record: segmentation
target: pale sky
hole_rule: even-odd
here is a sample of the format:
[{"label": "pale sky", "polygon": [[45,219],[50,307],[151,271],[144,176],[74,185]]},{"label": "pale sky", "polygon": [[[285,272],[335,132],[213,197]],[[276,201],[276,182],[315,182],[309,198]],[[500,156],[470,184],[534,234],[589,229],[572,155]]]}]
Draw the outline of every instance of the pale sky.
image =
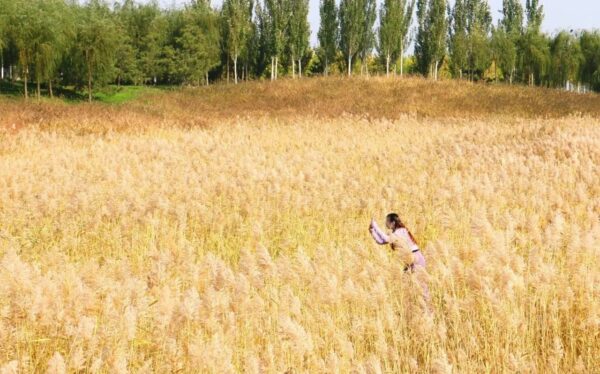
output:
[{"label": "pale sky", "polygon": [[[563,29],[600,29],[600,0],[541,0],[544,10],[545,16],[543,26],[544,31],[551,33]],[[309,20],[311,25],[311,43],[313,46],[317,44],[317,33],[319,25],[319,0],[310,0]],[[488,0],[495,20],[499,18],[499,12],[502,7],[502,0]],[[159,0],[160,4],[164,6],[180,6],[186,3],[186,0]],[[211,0],[213,5],[219,7],[223,0]],[[376,0],[379,4],[384,0]]]}]

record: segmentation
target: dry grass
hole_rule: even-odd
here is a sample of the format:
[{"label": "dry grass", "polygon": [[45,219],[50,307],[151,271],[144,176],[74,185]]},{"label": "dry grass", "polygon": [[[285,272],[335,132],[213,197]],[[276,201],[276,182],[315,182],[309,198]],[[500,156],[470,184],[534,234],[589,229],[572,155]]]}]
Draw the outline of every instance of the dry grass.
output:
[{"label": "dry grass", "polygon": [[[499,372],[597,372],[600,350],[600,137],[597,96],[574,96],[551,91],[429,83],[415,79],[405,82],[308,80],[295,88],[292,82],[216,88],[156,95],[122,106],[0,103],[13,120],[0,135],[0,372],[237,372],[258,373]],[[427,273],[404,274],[398,257],[373,244],[366,229],[371,215],[379,217],[391,210],[399,210],[422,245],[428,264]],[[425,98],[439,96],[443,87],[455,87],[444,104],[450,119]],[[362,84],[379,93],[398,91],[378,106],[372,95],[354,94]],[[408,109],[391,110],[387,103],[405,100],[400,92],[411,92],[421,86]],[[517,106],[512,115],[509,103],[521,94],[535,104]],[[427,282],[431,293],[430,305],[424,304],[418,282]],[[502,103],[487,116],[484,108],[494,102]],[[470,103],[468,98],[481,96],[481,108]],[[348,110],[343,106],[361,102],[365,105]]]}]

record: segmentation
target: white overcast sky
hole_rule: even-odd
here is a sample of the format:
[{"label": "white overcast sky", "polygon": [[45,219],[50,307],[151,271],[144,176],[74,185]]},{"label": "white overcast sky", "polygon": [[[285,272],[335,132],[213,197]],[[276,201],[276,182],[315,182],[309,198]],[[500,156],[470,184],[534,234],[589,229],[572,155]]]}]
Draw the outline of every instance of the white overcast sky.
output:
[{"label": "white overcast sky", "polygon": [[[543,26],[544,30],[551,33],[561,29],[600,29],[600,0],[540,0],[544,7],[545,18]],[[319,0],[310,0],[309,20],[311,25],[311,45],[317,45],[316,35],[319,25]],[[497,20],[502,6],[502,0],[488,0],[495,20]],[[160,6],[180,6],[189,1],[186,0],[159,0]],[[213,6],[220,7],[222,0],[211,0]],[[383,0],[377,0],[378,4]]]}]

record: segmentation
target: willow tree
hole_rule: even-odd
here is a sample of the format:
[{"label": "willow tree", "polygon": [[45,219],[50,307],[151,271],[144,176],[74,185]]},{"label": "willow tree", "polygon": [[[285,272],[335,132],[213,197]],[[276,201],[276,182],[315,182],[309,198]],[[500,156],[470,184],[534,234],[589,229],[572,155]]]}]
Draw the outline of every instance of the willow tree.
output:
[{"label": "willow tree", "polygon": [[76,34],[76,50],[79,55],[83,65],[83,70],[87,87],[88,99],[91,103],[93,96],[93,89],[95,84],[103,84],[113,79],[115,56],[118,39],[115,33],[116,29],[111,12],[107,5],[101,1],[97,0],[93,0],[86,4],[77,15]]},{"label": "willow tree", "polygon": [[579,69],[583,61],[583,56],[578,39],[573,35],[566,31],[561,31],[552,39],[550,47],[550,80],[555,87],[565,87],[569,82],[573,82],[579,80]]}]

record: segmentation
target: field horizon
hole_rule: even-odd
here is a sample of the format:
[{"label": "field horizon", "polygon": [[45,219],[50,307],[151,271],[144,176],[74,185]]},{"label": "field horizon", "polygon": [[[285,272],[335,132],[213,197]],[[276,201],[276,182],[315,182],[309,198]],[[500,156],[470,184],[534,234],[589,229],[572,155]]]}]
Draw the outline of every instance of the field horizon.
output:
[{"label": "field horizon", "polygon": [[[140,93],[135,99],[118,104],[0,99],[0,374],[41,372],[58,373],[422,373],[600,373],[600,96],[548,89],[419,79],[362,79],[314,78]],[[416,239],[428,265],[411,273],[403,270],[414,261],[411,251],[375,245],[367,228],[372,217],[381,224],[390,211],[398,212]]]}]

